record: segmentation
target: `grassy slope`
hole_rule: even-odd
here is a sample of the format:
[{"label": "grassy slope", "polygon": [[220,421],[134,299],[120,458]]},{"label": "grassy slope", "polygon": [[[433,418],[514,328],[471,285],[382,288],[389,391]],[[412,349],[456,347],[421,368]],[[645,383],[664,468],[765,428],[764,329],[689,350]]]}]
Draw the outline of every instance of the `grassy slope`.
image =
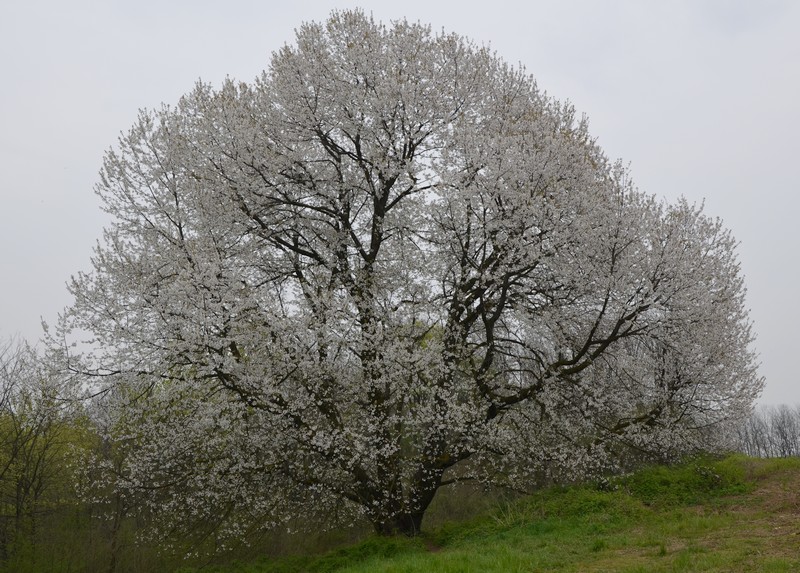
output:
[{"label": "grassy slope", "polygon": [[213,570],[221,573],[374,572],[591,572],[644,572],[706,571],[779,572],[800,571],[800,459],[757,460],[735,457],[715,462],[695,462],[676,468],[652,468],[613,483],[604,491],[588,486],[552,489],[515,503],[498,507],[482,518],[443,527],[417,539],[374,539],[321,556],[268,561]]}]

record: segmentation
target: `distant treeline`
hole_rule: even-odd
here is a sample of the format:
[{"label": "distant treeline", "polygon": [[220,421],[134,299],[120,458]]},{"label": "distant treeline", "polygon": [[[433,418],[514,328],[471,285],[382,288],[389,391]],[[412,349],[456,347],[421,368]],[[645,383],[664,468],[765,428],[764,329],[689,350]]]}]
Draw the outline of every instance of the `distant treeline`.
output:
[{"label": "distant treeline", "polygon": [[751,417],[739,426],[737,436],[737,449],[743,453],[755,457],[779,457],[800,456],[800,405],[791,406],[781,405],[779,406],[761,407],[755,410]]}]

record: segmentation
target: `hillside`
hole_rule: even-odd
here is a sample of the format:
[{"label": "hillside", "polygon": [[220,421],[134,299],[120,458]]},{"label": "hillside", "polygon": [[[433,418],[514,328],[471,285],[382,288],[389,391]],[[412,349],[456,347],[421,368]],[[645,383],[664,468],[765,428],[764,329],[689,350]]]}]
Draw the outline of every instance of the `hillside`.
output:
[{"label": "hillside", "polygon": [[467,522],[446,525],[418,539],[370,539],[360,544],[317,557],[300,557],[213,569],[214,573],[381,572],[600,572],[779,572],[800,571],[800,459],[762,460],[734,457],[719,461],[697,461],[675,468],[652,468],[606,484],[551,489],[525,499],[497,507],[481,517]]}]

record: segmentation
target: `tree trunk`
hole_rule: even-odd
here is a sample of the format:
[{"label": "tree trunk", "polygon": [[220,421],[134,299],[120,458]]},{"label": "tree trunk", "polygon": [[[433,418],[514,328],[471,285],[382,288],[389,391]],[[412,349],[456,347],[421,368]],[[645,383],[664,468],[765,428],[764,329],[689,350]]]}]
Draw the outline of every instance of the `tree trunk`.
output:
[{"label": "tree trunk", "polygon": [[376,515],[372,522],[377,534],[382,536],[403,535],[410,537],[418,535],[421,531],[421,525],[426,511],[439,488],[442,480],[443,470],[438,468],[433,469],[422,466],[417,473],[415,486],[410,488],[410,499],[416,500],[411,507],[388,512],[389,516],[383,515]]},{"label": "tree trunk", "polygon": [[377,535],[386,536],[402,535],[410,537],[416,536],[420,533],[422,520],[424,515],[424,511],[401,513],[384,521],[373,523]]}]

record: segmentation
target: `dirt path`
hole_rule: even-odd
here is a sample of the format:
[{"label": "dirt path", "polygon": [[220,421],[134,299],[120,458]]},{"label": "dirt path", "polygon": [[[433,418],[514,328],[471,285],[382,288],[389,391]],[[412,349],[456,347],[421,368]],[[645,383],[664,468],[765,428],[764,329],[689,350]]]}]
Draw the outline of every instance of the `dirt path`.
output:
[{"label": "dirt path", "polygon": [[[757,480],[757,486],[754,492],[743,498],[746,502],[732,506],[729,510],[733,516],[737,518],[737,525],[741,530],[740,535],[746,533],[748,539],[754,539],[754,549],[774,557],[800,558],[800,471],[794,469],[779,471]],[[758,461],[754,461],[753,471],[758,471]]]}]

